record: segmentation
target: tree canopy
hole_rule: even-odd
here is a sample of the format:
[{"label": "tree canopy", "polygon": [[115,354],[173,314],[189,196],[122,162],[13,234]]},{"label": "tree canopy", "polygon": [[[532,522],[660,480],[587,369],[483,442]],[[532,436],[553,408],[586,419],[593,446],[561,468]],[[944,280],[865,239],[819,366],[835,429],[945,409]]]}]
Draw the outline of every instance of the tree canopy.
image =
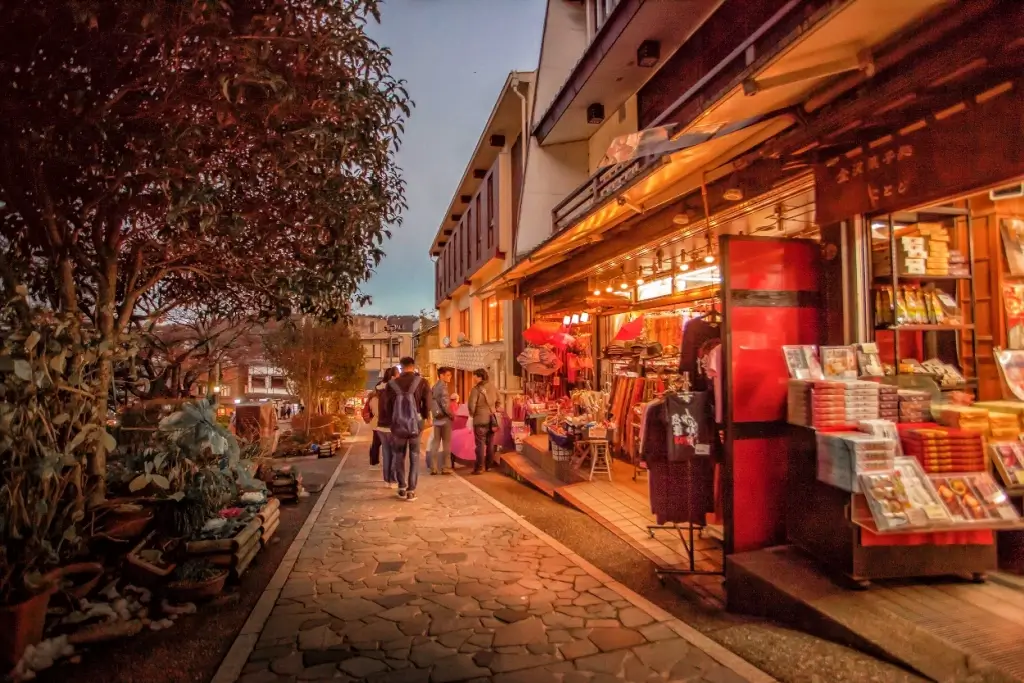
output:
[{"label": "tree canopy", "polygon": [[379,19],[377,0],[131,0],[42,0],[34,3],[0,3],[0,34],[5,54],[0,67],[0,277],[7,291],[25,283],[33,299],[89,318],[107,338],[121,333],[145,304],[158,314],[185,303],[283,317],[299,311],[325,317],[343,314],[380,257],[389,226],[400,225],[405,189],[394,156],[410,105],[403,83],[390,76],[390,53],[365,35],[365,22]]}]

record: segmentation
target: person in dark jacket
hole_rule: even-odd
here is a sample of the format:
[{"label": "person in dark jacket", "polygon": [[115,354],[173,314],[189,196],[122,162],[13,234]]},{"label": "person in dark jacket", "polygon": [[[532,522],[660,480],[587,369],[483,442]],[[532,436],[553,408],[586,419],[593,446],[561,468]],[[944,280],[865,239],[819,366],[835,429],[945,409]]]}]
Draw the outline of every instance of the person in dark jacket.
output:
[{"label": "person in dark jacket", "polygon": [[370,457],[371,467],[377,467],[381,462],[381,454],[383,454],[383,479],[389,486],[393,486],[395,482],[392,465],[393,459],[390,453],[390,446],[382,436],[379,427],[379,411],[380,397],[388,383],[397,373],[396,368],[390,367],[385,370],[383,377],[375,386],[373,391],[367,400],[371,419],[368,423],[373,433],[373,438],[370,451]]},{"label": "person in dark jacket", "polygon": [[[405,357],[400,360],[401,373],[389,382],[380,397],[379,406],[378,430],[391,432],[395,405],[400,393],[412,392],[420,422],[419,429],[422,434],[423,424],[429,416],[429,388],[427,382],[415,372],[415,360],[410,357]],[[398,485],[398,497],[411,501],[415,500],[415,491],[418,481],[418,459],[420,454],[421,442],[418,436],[406,440],[397,438],[394,434],[388,434],[391,444],[394,470]],[[408,478],[406,476],[406,453],[409,461]]]},{"label": "person in dark jacket", "polygon": [[471,391],[468,401],[468,408],[474,433],[476,456],[476,463],[472,474],[477,475],[489,470],[494,463],[494,439],[496,428],[496,419],[497,393],[489,381],[489,376],[487,370],[481,368],[474,371],[473,375],[476,383]]}]

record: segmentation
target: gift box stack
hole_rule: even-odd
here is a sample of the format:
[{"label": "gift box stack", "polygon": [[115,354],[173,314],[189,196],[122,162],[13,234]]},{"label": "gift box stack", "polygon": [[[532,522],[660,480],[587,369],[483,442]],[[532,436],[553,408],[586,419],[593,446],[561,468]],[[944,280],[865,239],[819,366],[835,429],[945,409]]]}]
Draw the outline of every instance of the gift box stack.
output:
[{"label": "gift box stack", "polygon": [[986,410],[968,406],[945,404],[938,407],[936,421],[943,426],[961,430],[977,432],[986,435],[989,430],[989,414]]},{"label": "gift box stack", "polygon": [[949,249],[949,268],[948,275],[967,278],[971,276],[969,265],[966,256],[959,250]]},{"label": "gift box stack", "polygon": [[813,380],[790,379],[788,384],[787,411],[788,415],[787,419],[790,424],[805,426],[812,426],[811,410],[812,400],[811,396]]},{"label": "gift box stack", "polygon": [[[928,241],[926,237],[919,236],[904,236],[897,238],[896,244],[898,272],[902,275],[925,275],[929,256]],[[891,267],[888,249],[873,251],[873,273],[877,276],[891,275]]]},{"label": "gift box stack", "polygon": [[854,492],[858,491],[857,476],[864,473],[892,470],[896,453],[896,444],[894,440],[859,432],[839,432],[837,433],[818,433],[817,438],[817,476],[818,480],[847,491]]},{"label": "gift box stack", "polygon": [[907,430],[902,433],[902,447],[905,455],[915,457],[927,473],[965,472],[979,472],[985,470],[985,456],[983,436],[978,432],[945,428],[947,429],[915,429]]},{"label": "gift box stack", "polygon": [[811,425],[817,428],[857,424],[863,420],[877,419],[879,415],[879,400],[878,383],[865,381],[814,380],[811,384]]},{"label": "gift box stack", "polygon": [[899,423],[914,423],[931,422],[932,418],[931,411],[931,396],[927,391],[905,390],[898,390],[899,412]]},{"label": "gift box stack", "polygon": [[878,384],[879,398],[879,418],[893,422],[899,422],[899,406],[898,387],[892,385],[882,384]]},{"label": "gift box stack", "polygon": [[918,224],[918,232],[926,239],[927,249],[927,255],[925,261],[925,275],[945,276],[950,274],[950,252],[949,248],[950,234],[946,228],[939,224],[923,224]]},{"label": "gift box stack", "polygon": [[989,426],[988,435],[994,441],[1012,441],[1019,440],[1020,436],[1020,426],[1016,415],[1005,413],[988,412]]}]

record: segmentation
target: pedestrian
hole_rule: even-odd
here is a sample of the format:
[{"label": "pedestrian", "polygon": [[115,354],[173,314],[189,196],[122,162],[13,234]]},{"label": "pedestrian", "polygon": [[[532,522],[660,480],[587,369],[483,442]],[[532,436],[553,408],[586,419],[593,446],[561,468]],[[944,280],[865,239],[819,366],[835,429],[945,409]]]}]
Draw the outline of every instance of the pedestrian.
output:
[{"label": "pedestrian", "polygon": [[433,433],[427,457],[427,464],[430,469],[431,475],[444,474],[451,474],[449,463],[451,459],[451,445],[454,415],[451,406],[449,387],[454,371],[451,367],[441,367],[438,371],[438,379],[431,391],[431,409],[433,425]]},{"label": "pedestrian", "polygon": [[[400,362],[401,373],[389,381],[380,401],[378,426],[389,429],[389,434],[399,497],[411,501],[415,500],[418,481],[418,461],[421,445],[420,440],[424,423],[429,415],[428,398],[430,393],[426,382],[415,373],[415,360],[410,357],[403,357]],[[408,458],[408,472],[405,466]]]},{"label": "pedestrian", "polygon": [[393,368],[387,368],[382,378],[375,386],[368,400],[368,407],[370,414],[369,424],[373,434],[373,439],[370,450],[371,468],[375,468],[379,463],[382,467],[384,481],[390,489],[395,485],[393,461],[387,428],[381,428],[379,422],[381,397],[386,388],[388,383],[398,372]]},{"label": "pedestrian", "polygon": [[472,474],[477,475],[489,470],[494,463],[494,436],[497,429],[497,417],[496,413],[497,395],[493,387],[490,383],[487,371],[481,368],[474,371],[473,375],[475,383],[468,400],[468,410],[473,427],[476,452],[476,464]]}]

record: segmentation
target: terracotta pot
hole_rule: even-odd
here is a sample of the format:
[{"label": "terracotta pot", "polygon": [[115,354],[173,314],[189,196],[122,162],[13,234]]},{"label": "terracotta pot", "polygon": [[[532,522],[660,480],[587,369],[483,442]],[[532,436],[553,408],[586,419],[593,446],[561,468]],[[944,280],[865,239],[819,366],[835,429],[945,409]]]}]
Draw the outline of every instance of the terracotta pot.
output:
[{"label": "terracotta pot", "polygon": [[42,639],[48,606],[53,586],[18,604],[7,606],[0,606],[0,662],[4,663],[3,672],[17,664],[27,646],[38,644]]},{"label": "terracotta pot", "polygon": [[99,533],[104,536],[116,540],[130,540],[140,537],[146,530],[153,518],[155,513],[152,508],[143,508],[142,511],[124,514],[114,514],[110,520]]},{"label": "terracotta pot", "polygon": [[139,553],[145,549],[152,539],[155,533],[151,531],[148,536],[137,544],[126,557],[125,572],[126,577],[133,583],[147,587],[152,587],[164,584],[176,567],[176,563],[168,563],[161,566],[152,564],[144,559]]},{"label": "terracotta pot", "polygon": [[179,603],[196,601],[213,598],[222,592],[229,573],[225,570],[215,576],[202,582],[176,582],[168,584],[166,588],[167,596],[172,600]]},{"label": "terracotta pot", "polygon": [[[47,574],[46,578],[51,581],[57,590],[71,597],[79,600],[88,596],[96,587],[103,575],[104,571],[102,564],[93,562],[83,562],[69,565],[57,569]],[[60,587],[62,581],[72,581],[72,586],[64,588]]]}]

